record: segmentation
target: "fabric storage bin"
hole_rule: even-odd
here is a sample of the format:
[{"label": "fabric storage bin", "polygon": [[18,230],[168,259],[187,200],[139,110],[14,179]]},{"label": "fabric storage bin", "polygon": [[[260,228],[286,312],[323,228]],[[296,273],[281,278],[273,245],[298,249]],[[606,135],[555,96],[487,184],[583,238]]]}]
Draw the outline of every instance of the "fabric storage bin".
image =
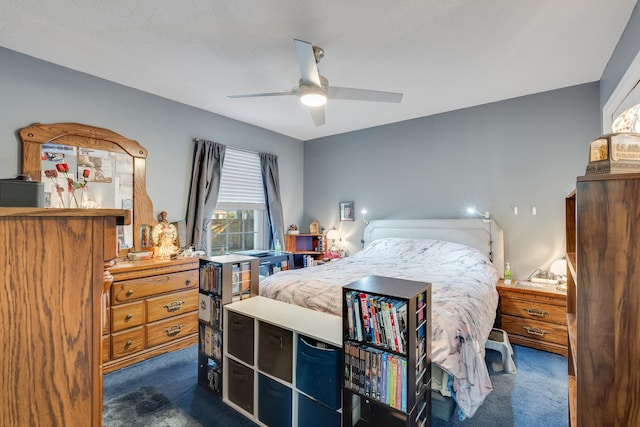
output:
[{"label": "fabric storage bin", "polygon": [[259,374],[259,382],[258,387],[259,391],[258,414],[258,419],[263,423],[269,426],[276,427],[290,427],[292,424],[292,391],[289,387],[270,378],[262,374]]},{"label": "fabric storage bin", "polygon": [[298,394],[298,426],[311,427],[340,427],[341,423],[340,413],[316,402],[301,394]]},{"label": "fabric storage bin", "polygon": [[228,387],[228,396],[229,400],[248,412],[253,414],[254,388],[254,371],[251,369],[231,359],[228,359]]},{"label": "fabric storage bin", "polygon": [[228,325],[225,326],[228,328],[228,352],[234,356],[248,364],[253,365],[254,361],[254,319],[250,317],[230,311],[228,313]]},{"label": "fabric storage bin", "polygon": [[293,350],[293,336],[292,331],[283,329],[268,323],[263,322],[259,322],[259,347],[258,366],[259,370],[290,383],[292,382]]},{"label": "fabric storage bin", "polygon": [[336,410],[340,408],[340,370],[341,350],[332,346],[325,348],[318,347],[316,340],[306,337],[298,336],[296,367],[296,387],[305,393],[328,407]]}]

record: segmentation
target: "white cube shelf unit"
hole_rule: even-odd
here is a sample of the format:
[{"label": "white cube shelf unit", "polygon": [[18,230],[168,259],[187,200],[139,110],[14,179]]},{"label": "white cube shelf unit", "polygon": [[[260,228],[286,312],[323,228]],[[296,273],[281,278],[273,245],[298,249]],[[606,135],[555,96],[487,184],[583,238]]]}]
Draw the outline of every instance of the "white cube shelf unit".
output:
[{"label": "white cube shelf unit", "polygon": [[342,317],[332,315],[258,296],[224,306],[224,344],[223,401],[259,425],[303,427],[339,427],[341,422],[341,399]]}]

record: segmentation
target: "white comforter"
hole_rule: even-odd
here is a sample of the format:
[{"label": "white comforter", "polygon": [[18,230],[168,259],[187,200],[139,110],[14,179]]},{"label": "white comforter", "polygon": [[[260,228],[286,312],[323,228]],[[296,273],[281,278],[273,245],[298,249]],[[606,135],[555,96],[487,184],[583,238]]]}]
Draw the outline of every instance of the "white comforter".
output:
[{"label": "white comforter", "polygon": [[432,283],[432,362],[454,377],[453,388],[458,405],[464,414],[470,418],[492,390],[492,386],[484,359],[485,352],[484,345],[494,323],[498,297],[495,285],[500,276],[489,259],[478,250],[458,244],[436,240],[421,239],[388,238],[375,241],[353,256],[310,268],[284,271],[265,278],[260,285],[260,295],[274,299],[341,316],[342,312],[342,292],[341,287],[368,275],[378,275]]}]

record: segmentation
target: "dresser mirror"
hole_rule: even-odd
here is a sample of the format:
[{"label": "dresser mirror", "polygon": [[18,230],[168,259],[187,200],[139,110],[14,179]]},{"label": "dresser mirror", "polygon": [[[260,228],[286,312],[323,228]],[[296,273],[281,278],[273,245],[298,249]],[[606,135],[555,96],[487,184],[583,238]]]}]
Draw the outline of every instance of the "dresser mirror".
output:
[{"label": "dresser mirror", "polygon": [[[134,140],[126,138],[110,130],[76,123],[66,123],[44,124],[37,123],[19,130],[22,143],[22,173],[30,176],[32,180],[42,182],[44,186],[45,196],[45,206],[53,208],[82,208],[131,209],[131,225],[118,227],[118,241],[122,252],[133,249],[139,250],[149,245],[147,238],[149,226],[156,223],[153,217],[153,207],[146,190],[146,164],[147,150]],[[73,180],[70,185],[68,179]]]}]

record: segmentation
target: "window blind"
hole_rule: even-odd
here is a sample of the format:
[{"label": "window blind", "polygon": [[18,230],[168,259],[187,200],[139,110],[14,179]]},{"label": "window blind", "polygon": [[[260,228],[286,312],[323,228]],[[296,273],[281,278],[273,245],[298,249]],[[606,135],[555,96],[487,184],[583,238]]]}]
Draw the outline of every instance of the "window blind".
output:
[{"label": "window blind", "polygon": [[222,170],[220,188],[217,206],[218,209],[231,208],[265,210],[265,205],[264,192],[261,172],[260,157],[258,153],[241,150],[227,147]]}]

